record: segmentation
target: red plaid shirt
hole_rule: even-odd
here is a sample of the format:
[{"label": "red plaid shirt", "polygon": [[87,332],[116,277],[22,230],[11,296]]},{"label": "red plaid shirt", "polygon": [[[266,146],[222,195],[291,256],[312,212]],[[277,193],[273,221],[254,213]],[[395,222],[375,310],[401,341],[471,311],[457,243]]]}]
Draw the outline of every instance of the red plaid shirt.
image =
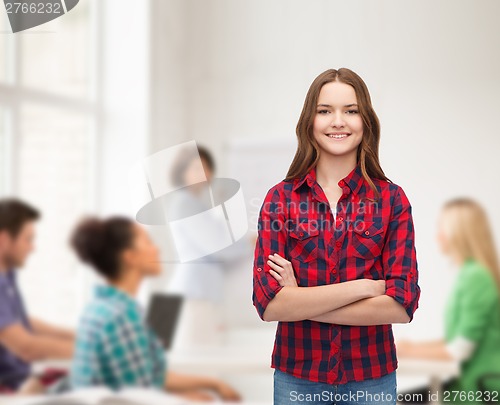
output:
[{"label": "red plaid shirt", "polygon": [[[411,205],[401,187],[387,181],[372,179],[380,194],[379,203],[367,201],[376,197],[362,175],[359,164],[338,184],[344,191],[337,205],[336,219],[332,214],[327,198],[316,180],[315,166],[302,178],[278,183],[268,191],[259,213],[258,234],[254,257],[253,276],[253,303],[261,319],[268,304],[282,288],[269,272],[268,255],[276,253],[292,262],[299,287],[309,287],[343,282],[362,278],[386,280],[386,295],[391,296],[404,307],[411,321],[420,295]],[[395,370],[397,362],[392,325],[350,326],[305,320],[293,322],[278,322],[271,367],[310,381],[337,384],[381,377]]]}]

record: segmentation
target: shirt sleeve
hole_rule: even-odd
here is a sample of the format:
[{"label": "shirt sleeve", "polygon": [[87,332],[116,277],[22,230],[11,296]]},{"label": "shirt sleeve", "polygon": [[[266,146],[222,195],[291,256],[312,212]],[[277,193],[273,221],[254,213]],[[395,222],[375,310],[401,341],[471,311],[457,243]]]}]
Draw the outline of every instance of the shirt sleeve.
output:
[{"label": "shirt sleeve", "polygon": [[461,285],[463,286],[460,297],[458,310],[460,315],[458,319],[458,324],[456,327],[456,333],[474,342],[479,342],[489,326],[491,316],[494,312],[494,307],[498,302],[498,296],[496,290],[496,284],[493,279],[489,275],[486,270],[478,270],[474,269],[469,271],[462,275]]},{"label": "shirt sleeve", "polygon": [[20,323],[20,321],[11,310],[10,307],[9,302],[4,302],[6,301],[6,297],[0,295],[0,331],[14,324]]},{"label": "shirt sleeve", "polygon": [[462,362],[470,358],[474,352],[477,345],[477,343],[469,339],[462,336],[457,336],[450,342],[446,344],[446,349],[451,356],[456,360]]},{"label": "shirt sleeve", "polygon": [[285,248],[287,236],[286,223],[286,203],[282,197],[278,189],[275,187],[269,190],[265,198],[259,213],[258,226],[258,237],[256,243],[254,254],[253,273],[253,303],[261,319],[264,320],[263,316],[268,304],[282,288],[274,277],[268,272],[271,268],[267,263],[268,255],[276,253],[286,259]]},{"label": "shirt sleeve", "polygon": [[414,240],[414,229],[412,215],[412,207],[407,197],[401,187],[398,187],[398,191],[394,198],[391,211],[391,217],[385,243],[382,252],[382,258],[384,271],[386,282],[386,290],[385,294],[392,297],[403,306],[409,317],[411,322],[415,311],[418,307],[418,302],[420,295],[420,288],[418,284],[418,267],[416,257],[416,250]]},{"label": "shirt sleeve", "polygon": [[13,310],[13,300],[12,296],[13,292],[13,287],[10,287],[4,279],[0,279],[0,331],[4,329],[9,326],[20,323],[21,321],[19,317]]}]

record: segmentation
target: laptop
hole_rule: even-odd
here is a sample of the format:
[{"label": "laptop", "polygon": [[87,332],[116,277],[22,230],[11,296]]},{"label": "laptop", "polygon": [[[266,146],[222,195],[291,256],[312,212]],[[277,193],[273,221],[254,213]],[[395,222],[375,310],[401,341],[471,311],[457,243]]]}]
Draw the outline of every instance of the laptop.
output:
[{"label": "laptop", "polygon": [[172,346],[175,335],[176,328],[181,310],[184,297],[181,295],[175,294],[155,293],[151,299],[147,314],[146,320],[148,325],[155,333],[162,343],[165,350],[169,350]]}]

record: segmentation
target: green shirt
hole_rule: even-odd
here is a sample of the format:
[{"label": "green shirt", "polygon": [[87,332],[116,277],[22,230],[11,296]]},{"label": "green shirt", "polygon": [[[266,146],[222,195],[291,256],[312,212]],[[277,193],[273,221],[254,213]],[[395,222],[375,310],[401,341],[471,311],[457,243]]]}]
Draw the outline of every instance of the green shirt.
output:
[{"label": "green shirt", "polygon": [[[468,390],[475,393],[479,390],[478,379],[482,376],[489,373],[498,373],[500,377],[500,300],[496,282],[490,271],[470,257],[463,264],[458,275],[447,303],[445,314],[445,339],[448,344],[457,336],[461,336],[476,343],[476,347],[471,357],[461,364],[461,373],[459,377],[451,386],[449,390],[465,391],[460,401],[457,397],[455,402],[473,402],[470,398],[476,398],[474,394],[470,396],[468,400],[464,398]],[[487,389],[500,391],[500,378],[488,381]]]}]

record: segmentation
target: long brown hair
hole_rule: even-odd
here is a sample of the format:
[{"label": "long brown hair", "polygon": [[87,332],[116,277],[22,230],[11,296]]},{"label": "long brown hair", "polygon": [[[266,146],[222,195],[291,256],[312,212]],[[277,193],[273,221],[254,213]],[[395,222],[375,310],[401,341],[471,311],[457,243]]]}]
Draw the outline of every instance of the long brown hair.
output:
[{"label": "long brown hair", "polygon": [[478,202],[468,197],[456,197],[446,202],[442,208],[442,212],[444,220],[444,231],[454,253],[462,260],[470,258],[478,262],[489,271],[492,275],[498,290],[500,293],[500,268],[497,253],[495,246],[494,239],[486,212]]},{"label": "long brown hair", "polygon": [[352,70],[345,68],[341,68],[337,70],[333,69],[326,70],[314,79],[307,93],[302,111],[296,127],[296,133],[298,140],[298,147],[285,179],[289,180],[301,177],[317,164],[319,159],[319,147],[313,135],[313,127],[319,95],[322,88],[325,84],[335,81],[346,83],[354,88],[357,99],[358,108],[363,122],[363,137],[357,151],[357,161],[360,165],[363,176],[374,192],[377,198],[381,197],[371,178],[375,178],[392,182],[385,175],[380,165],[379,160],[380,123],[371,103],[371,99],[367,88],[363,80]]}]

